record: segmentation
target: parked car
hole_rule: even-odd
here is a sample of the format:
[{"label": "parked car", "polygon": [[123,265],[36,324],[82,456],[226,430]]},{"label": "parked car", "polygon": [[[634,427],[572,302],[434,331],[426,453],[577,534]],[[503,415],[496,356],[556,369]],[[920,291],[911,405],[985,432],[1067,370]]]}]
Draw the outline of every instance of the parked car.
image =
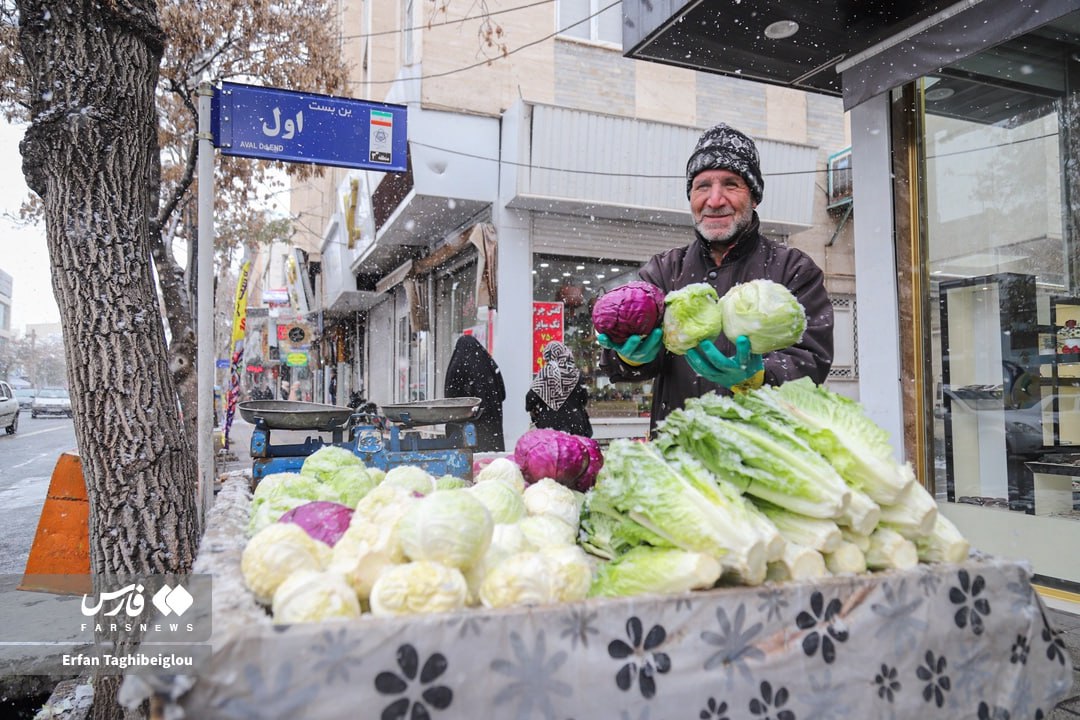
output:
[{"label": "parked car", "polygon": [[20,407],[19,402],[15,395],[13,390],[7,382],[0,381],[0,426],[6,429],[7,434],[14,435],[17,431]]},{"label": "parked car", "polygon": [[32,409],[32,402],[38,391],[37,388],[29,387],[24,388],[15,388],[14,391],[15,396],[18,400],[20,410],[28,411]]},{"label": "parked car", "polygon": [[44,388],[39,390],[32,403],[31,412],[32,417],[36,418],[43,415],[59,415],[72,417],[72,409],[70,397],[66,388]]}]

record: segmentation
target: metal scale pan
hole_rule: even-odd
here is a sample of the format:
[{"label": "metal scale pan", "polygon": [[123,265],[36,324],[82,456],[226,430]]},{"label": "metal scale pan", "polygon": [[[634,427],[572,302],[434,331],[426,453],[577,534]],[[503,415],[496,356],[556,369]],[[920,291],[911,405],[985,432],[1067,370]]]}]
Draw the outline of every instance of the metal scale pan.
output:
[{"label": "metal scale pan", "polygon": [[260,418],[268,429],[332,431],[342,429],[353,414],[352,408],[318,403],[283,400],[256,400],[243,402],[238,404],[241,416],[245,421],[255,424]]},{"label": "metal scale pan", "polygon": [[478,416],[481,399],[476,397],[460,397],[401,404],[385,405],[381,407],[382,415],[388,420],[402,424],[408,427],[466,421]]}]

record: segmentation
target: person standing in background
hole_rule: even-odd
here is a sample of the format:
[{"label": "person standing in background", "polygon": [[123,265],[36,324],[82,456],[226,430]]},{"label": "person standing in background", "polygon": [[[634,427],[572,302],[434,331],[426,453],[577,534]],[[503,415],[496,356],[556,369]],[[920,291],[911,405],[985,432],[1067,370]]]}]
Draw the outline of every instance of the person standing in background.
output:
[{"label": "person standing in background", "polygon": [[592,437],[593,431],[587,411],[589,395],[579,370],[575,365],[572,352],[565,344],[552,340],[542,350],[543,364],[526,395],[525,404],[533,423],[537,428],[550,428],[581,436]]},{"label": "person standing in background", "polygon": [[448,364],[444,386],[444,394],[447,398],[470,397],[480,398],[480,416],[472,420],[477,432],[476,452],[503,452],[505,448],[503,429],[503,403],[506,397],[505,385],[498,365],[479,341],[471,335],[463,335],[457,341],[452,355]]},{"label": "person standing in background", "polygon": [[335,368],[331,368],[330,371],[329,386],[328,390],[330,403],[332,405],[336,405],[337,399],[337,373]]}]

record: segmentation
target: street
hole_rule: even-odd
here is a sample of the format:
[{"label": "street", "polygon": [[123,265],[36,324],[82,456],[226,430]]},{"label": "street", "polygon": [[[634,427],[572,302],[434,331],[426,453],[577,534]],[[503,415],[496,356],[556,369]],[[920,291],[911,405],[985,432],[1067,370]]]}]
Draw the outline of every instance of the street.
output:
[{"label": "street", "polygon": [[19,432],[15,435],[0,435],[0,506],[5,512],[5,528],[0,537],[0,574],[23,573],[48,489],[50,477],[61,452],[77,450],[72,419],[63,418],[31,418],[29,412],[23,411],[19,418]]}]

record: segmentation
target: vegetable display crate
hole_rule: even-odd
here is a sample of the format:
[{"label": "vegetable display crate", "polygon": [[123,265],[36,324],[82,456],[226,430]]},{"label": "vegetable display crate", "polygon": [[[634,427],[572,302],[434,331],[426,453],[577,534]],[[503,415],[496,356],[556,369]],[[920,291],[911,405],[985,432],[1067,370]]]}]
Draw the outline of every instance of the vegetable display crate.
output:
[{"label": "vegetable display crate", "polygon": [[1073,671],[1063,642],[1052,629],[1024,564],[975,554],[963,564],[921,565],[912,570],[660,596],[592,600],[555,606],[488,611],[475,609],[449,614],[275,626],[242,585],[240,566],[249,501],[246,478],[228,479],[212,512],[195,570],[214,576],[214,625],[212,661],[193,678],[173,678],[166,705],[190,718],[634,718],[785,718],[1045,718],[1071,687]]}]

